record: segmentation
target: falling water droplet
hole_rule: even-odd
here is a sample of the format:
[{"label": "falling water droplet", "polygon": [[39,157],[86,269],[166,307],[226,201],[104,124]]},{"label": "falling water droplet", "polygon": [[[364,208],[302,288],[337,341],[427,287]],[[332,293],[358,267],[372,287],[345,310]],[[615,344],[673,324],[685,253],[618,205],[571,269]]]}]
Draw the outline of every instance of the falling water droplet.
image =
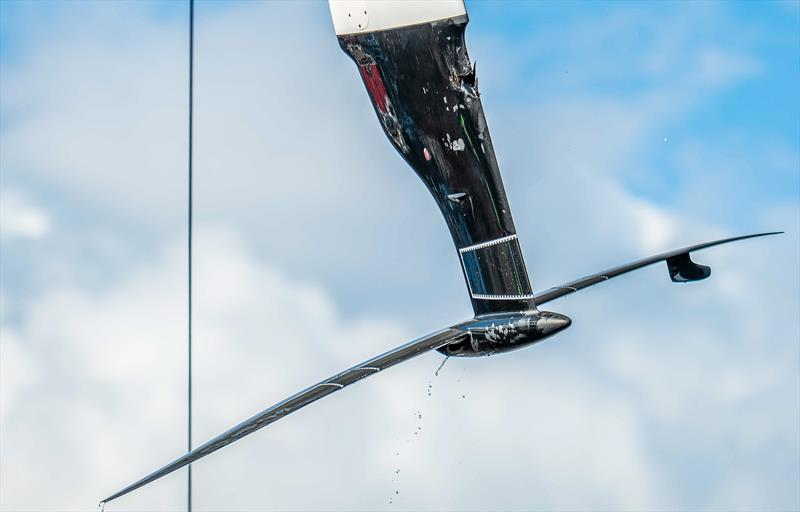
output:
[{"label": "falling water droplet", "polygon": [[438,368],[435,372],[435,376],[438,376],[439,372],[443,367],[449,358],[447,355]]}]

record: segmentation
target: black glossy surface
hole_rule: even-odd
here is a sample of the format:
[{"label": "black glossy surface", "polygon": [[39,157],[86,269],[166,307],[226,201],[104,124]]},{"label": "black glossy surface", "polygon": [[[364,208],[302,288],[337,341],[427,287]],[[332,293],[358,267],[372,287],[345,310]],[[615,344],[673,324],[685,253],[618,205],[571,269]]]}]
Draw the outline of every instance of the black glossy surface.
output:
[{"label": "black glossy surface", "polygon": [[468,57],[464,37],[467,18],[463,17],[385,31],[339,36],[340,45],[355,61],[385,133],[395,148],[423,181],[439,206],[458,251],[476,315],[536,309],[532,299],[532,288],[523,259],[476,84],[474,68]]},{"label": "black glossy surface", "polygon": [[468,337],[457,340],[437,349],[441,353],[448,356],[467,357],[476,357],[487,356],[519,349],[541,341],[565,329],[571,325],[571,319],[561,314],[544,311],[533,311],[519,314],[498,314],[482,316],[455,327],[464,330]]},{"label": "black glossy surface", "polygon": [[673,282],[687,282],[696,281],[708,278],[711,274],[711,268],[707,266],[698,264],[693,261],[688,253],[683,253],[666,260],[670,277]]}]

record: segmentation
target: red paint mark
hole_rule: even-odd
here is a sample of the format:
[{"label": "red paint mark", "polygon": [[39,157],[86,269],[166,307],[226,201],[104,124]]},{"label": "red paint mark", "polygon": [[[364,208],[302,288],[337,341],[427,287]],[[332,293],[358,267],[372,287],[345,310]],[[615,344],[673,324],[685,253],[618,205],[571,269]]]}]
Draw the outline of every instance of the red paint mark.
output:
[{"label": "red paint mark", "polygon": [[426,161],[430,161],[431,160],[431,156],[427,148],[423,148],[423,154]]},{"label": "red paint mark", "polygon": [[372,63],[369,64],[361,65],[359,69],[369,92],[372,97],[375,104],[382,113],[387,113],[387,105],[388,99],[383,82],[376,64]]}]

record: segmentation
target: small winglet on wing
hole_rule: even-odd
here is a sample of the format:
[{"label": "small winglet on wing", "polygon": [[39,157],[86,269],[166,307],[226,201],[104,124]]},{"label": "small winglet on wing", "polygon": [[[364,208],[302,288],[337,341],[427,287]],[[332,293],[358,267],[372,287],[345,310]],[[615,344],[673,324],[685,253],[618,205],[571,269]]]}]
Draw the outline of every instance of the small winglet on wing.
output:
[{"label": "small winglet on wing", "polygon": [[667,267],[672,281],[682,283],[702,280],[708,278],[711,274],[711,268],[707,266],[699,264],[691,260],[689,253],[687,252],[667,259]]},{"label": "small winglet on wing", "polygon": [[731,242],[752,238],[780,234],[784,232],[767,232],[723,239],[690,246],[659,254],[593,274],[549,289],[534,295],[534,301],[538,305],[554,300],[577,291],[629,272],[648,266],[666,260],[671,280],[675,282],[683,283],[705,279],[711,275],[711,267],[694,263],[689,256],[691,252]]},{"label": "small winglet on wing", "polygon": [[467,336],[465,331],[455,328],[447,328],[405,344],[344,371],[301,391],[244,421],[220,435],[175,460],[171,463],[102,500],[101,504],[111,501],[158,479],[254,432],[265,426],[286,416],[313,402],[360,380],[428,351],[437,349]]}]

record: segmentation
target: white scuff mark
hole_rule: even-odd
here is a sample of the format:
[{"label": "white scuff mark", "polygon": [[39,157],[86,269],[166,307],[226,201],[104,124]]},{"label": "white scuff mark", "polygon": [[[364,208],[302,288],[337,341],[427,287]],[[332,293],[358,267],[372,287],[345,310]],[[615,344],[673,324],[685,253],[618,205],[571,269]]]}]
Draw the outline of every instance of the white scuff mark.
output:
[{"label": "white scuff mark", "polygon": [[460,138],[452,141],[448,132],[446,135],[446,139],[447,140],[443,139],[445,146],[455,151],[463,151],[465,148],[465,144],[464,140]]},{"label": "white scuff mark", "polygon": [[474,352],[478,352],[479,348],[478,341],[474,338],[473,333],[470,329],[468,332],[470,343],[470,345]]},{"label": "white scuff mark", "polygon": [[444,99],[444,103],[447,104],[447,97],[445,96],[442,98]]}]

